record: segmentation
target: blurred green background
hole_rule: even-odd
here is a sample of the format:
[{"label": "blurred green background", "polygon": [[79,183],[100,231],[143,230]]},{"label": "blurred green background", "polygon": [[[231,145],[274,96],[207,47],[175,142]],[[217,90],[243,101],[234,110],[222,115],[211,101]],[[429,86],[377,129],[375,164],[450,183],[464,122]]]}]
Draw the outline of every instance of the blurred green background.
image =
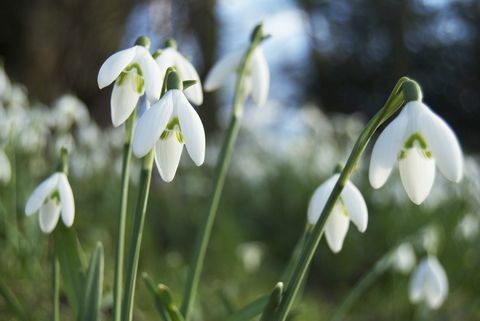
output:
[{"label": "blurred green background", "polygon": [[[314,189],[332,173],[338,161],[345,161],[365,121],[380,108],[398,77],[408,75],[422,84],[426,103],[455,129],[466,153],[464,181],[460,184],[448,183],[439,173],[431,195],[422,206],[415,206],[407,199],[396,170],[384,188],[374,191],[367,182],[368,149],[353,180],[367,199],[370,219],[365,235],[351,228],[341,253],[334,256],[322,240],[309,275],[304,294],[293,316],[297,320],[328,320],[351,287],[386,253],[406,237],[425,227],[429,231],[416,246],[417,262],[425,256],[422,244],[435,250],[449,277],[450,293],[442,308],[425,316],[408,299],[409,272],[403,273],[392,267],[365,294],[347,315],[347,320],[480,320],[480,265],[479,236],[480,170],[478,165],[480,106],[480,3],[473,0],[346,1],[286,0],[178,1],[8,0],[0,2],[0,55],[4,60],[0,75],[0,148],[0,221],[0,276],[36,320],[49,320],[50,307],[49,237],[40,233],[36,217],[23,217],[24,203],[35,186],[54,169],[60,145],[71,147],[71,181],[76,203],[75,228],[88,254],[99,239],[105,244],[106,262],[104,321],[109,319],[113,269],[113,246],[119,195],[122,129],[113,129],[110,123],[109,100],[111,89],[99,91],[95,82],[100,65],[113,51],[130,46],[138,35],[147,34],[152,40],[154,50],[169,36],[177,39],[180,51],[190,58],[203,77],[218,57],[246,42],[252,27],[261,20],[273,37],[263,45],[272,76],[269,101],[263,110],[248,105],[210,244],[194,320],[225,320],[231,309],[236,310],[270,290],[280,278],[305,224],[307,203]],[[206,95],[205,103],[197,109],[207,129],[207,163],[198,169],[185,157],[174,181],[166,185],[155,172],[139,269],[150,273],[156,281],[170,285],[177,299],[181,298],[195,233],[206,208],[214,167],[230,107],[231,87],[218,93]],[[138,284],[135,320],[155,320],[159,318],[142,282]],[[0,320],[14,320],[14,315],[0,296]],[[130,206],[134,204],[138,164],[135,160]],[[62,321],[70,318],[66,300],[63,296]]]}]

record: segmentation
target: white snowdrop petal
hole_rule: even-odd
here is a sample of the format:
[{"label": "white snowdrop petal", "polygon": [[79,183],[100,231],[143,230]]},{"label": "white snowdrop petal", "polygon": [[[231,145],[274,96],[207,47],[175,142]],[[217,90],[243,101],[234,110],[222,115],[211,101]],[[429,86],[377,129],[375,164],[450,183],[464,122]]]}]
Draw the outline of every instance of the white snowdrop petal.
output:
[{"label": "white snowdrop petal", "polygon": [[437,258],[432,256],[428,258],[429,276],[428,281],[429,285],[426,289],[425,295],[427,302],[432,309],[436,309],[440,307],[443,303],[448,294],[448,281],[447,276],[445,271],[439,262]]},{"label": "white snowdrop petal", "polygon": [[150,102],[158,100],[160,96],[163,83],[163,79],[164,75],[161,74],[159,68],[157,64],[147,49],[139,46],[137,49],[137,55],[136,59],[142,71],[145,83],[145,92]]},{"label": "white snowdrop petal", "polygon": [[49,177],[40,184],[32,193],[27,202],[25,207],[25,211],[26,215],[30,215],[38,211],[48,196],[57,188],[59,173],[55,173]]},{"label": "white snowdrop petal", "polygon": [[261,49],[257,47],[252,57],[251,66],[251,76],[252,86],[251,90],[252,98],[256,105],[260,107],[264,105],[266,101],[268,96],[270,77],[268,64],[265,58]]},{"label": "white snowdrop petal", "polygon": [[171,133],[167,139],[159,139],[155,145],[155,159],[156,165],[162,179],[166,182],[171,182],[175,176],[180,160],[183,149],[183,144],[178,141],[175,133]]},{"label": "white snowdrop petal", "polygon": [[233,52],[226,55],[214,65],[207,75],[204,86],[205,91],[212,91],[217,89],[222,86],[227,79],[229,75],[233,74],[238,66],[245,53],[245,50],[238,50]]},{"label": "white snowdrop petal", "polygon": [[313,225],[317,222],[332,190],[339,177],[339,174],[334,175],[319,186],[314,192],[310,200],[307,213],[307,218],[309,223]]},{"label": "white snowdrop petal", "polygon": [[65,226],[69,227],[73,225],[75,214],[75,209],[74,198],[72,190],[67,177],[64,173],[60,173],[58,180],[58,189],[60,197],[61,211],[62,220]]},{"label": "white snowdrop petal", "polygon": [[417,303],[424,299],[424,293],[425,281],[427,273],[428,268],[426,260],[423,260],[417,267],[414,272],[411,278],[409,286],[409,298],[412,303]]},{"label": "white snowdrop petal", "polygon": [[341,206],[337,203],[334,208],[326,223],[325,230],[325,234],[327,242],[330,248],[334,253],[338,253],[342,249],[345,237],[348,231],[349,225],[349,219],[346,214],[342,211]]},{"label": "white snowdrop petal", "polygon": [[131,63],[135,56],[136,52],[136,47],[132,47],[127,49],[120,51],[110,56],[102,65],[99,71],[97,80],[99,88],[101,89],[109,85],[116,80],[122,71]]},{"label": "white snowdrop petal", "polygon": [[162,82],[162,86],[165,76],[166,72],[169,67],[174,67],[175,65],[175,53],[176,51],[172,48],[166,48],[162,50],[160,55],[156,58],[155,59],[156,65],[157,63],[159,73],[161,77]]},{"label": "white snowdrop petal", "polygon": [[406,112],[403,111],[385,128],[378,138],[373,148],[369,168],[369,180],[372,187],[376,189],[382,187],[387,180],[398,157],[401,147],[402,146],[408,119]]},{"label": "white snowdrop petal", "polygon": [[205,157],[205,131],[201,120],[194,108],[190,104],[182,92],[178,91],[174,93],[174,100],[177,107],[180,126],[184,142],[187,150],[190,156],[196,165],[199,166],[203,164]]},{"label": "white snowdrop petal", "polygon": [[188,80],[195,80],[196,84],[193,85],[184,90],[186,97],[194,104],[198,106],[203,103],[203,97],[202,86],[200,78],[195,68],[185,57],[178,53],[177,61],[178,71],[183,81]]},{"label": "white snowdrop petal", "polygon": [[427,158],[419,148],[415,146],[407,150],[404,158],[399,160],[399,167],[401,180],[407,194],[413,203],[418,205],[422,203],[429,194],[433,185],[435,177],[435,160],[432,158]]},{"label": "white snowdrop petal", "polygon": [[367,229],[368,221],[368,212],[366,203],[361,193],[355,185],[349,181],[348,181],[342,192],[342,200],[344,203],[348,213],[349,217],[352,221],[357,227],[359,231],[363,233]]},{"label": "white snowdrop petal", "polygon": [[449,180],[453,182],[459,182],[463,175],[463,157],[460,145],[453,131],[446,123],[446,122],[437,115],[426,106],[423,104],[423,111],[420,116],[419,125],[428,145],[428,149],[430,149],[436,161],[436,163],[441,173]]},{"label": "white snowdrop petal", "polygon": [[111,116],[114,127],[118,127],[126,121],[131,114],[135,108],[141,93],[138,93],[135,80],[133,75],[127,75],[121,85],[116,82],[113,89],[111,97]]},{"label": "white snowdrop petal", "polygon": [[56,199],[49,199],[46,203],[41,206],[39,212],[39,222],[40,228],[43,233],[51,233],[54,229],[58,222],[60,214],[60,207]]},{"label": "white snowdrop petal", "polygon": [[143,157],[152,149],[166,127],[172,115],[173,106],[172,93],[175,91],[170,90],[156,103],[146,110],[136,125],[132,146],[133,152],[137,157]]}]

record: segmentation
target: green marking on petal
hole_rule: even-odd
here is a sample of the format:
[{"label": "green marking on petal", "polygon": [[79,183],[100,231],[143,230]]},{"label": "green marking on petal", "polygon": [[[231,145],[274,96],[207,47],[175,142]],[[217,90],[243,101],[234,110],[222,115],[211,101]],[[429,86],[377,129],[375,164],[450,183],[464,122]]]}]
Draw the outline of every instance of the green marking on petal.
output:
[{"label": "green marking on petal", "polygon": [[45,204],[51,199],[56,201],[57,205],[60,205],[60,195],[58,190],[55,190],[45,199],[44,204]]},{"label": "green marking on petal", "polygon": [[183,136],[181,132],[180,131],[176,131],[176,137],[177,141],[181,144],[183,144]]},{"label": "green marking on petal", "polygon": [[337,203],[339,206],[342,213],[343,214],[348,218],[349,218],[349,214],[344,201],[341,195],[338,199]]},{"label": "green marking on petal", "polygon": [[416,132],[412,134],[411,134],[407,140],[405,141],[404,146],[407,149],[414,147],[414,143],[417,142],[419,146],[423,149],[425,149],[427,148],[427,144],[425,140],[421,134],[417,132]]}]

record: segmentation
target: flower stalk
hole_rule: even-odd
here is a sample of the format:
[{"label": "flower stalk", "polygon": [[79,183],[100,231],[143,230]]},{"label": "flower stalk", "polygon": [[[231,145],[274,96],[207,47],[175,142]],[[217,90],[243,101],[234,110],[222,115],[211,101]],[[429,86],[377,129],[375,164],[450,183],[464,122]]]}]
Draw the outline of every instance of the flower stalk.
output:
[{"label": "flower stalk", "polygon": [[181,312],[185,320],[188,321],[194,304],[205,259],[206,252],[208,245],[223,189],[226,177],[232,156],[233,148],[237,138],[240,127],[240,122],[243,112],[243,105],[246,97],[245,86],[245,79],[247,75],[249,62],[252,58],[253,53],[255,49],[265,38],[263,32],[262,25],[258,25],[253,31],[250,45],[236,71],[235,95],[233,101],[233,109],[232,114],[225,139],[222,145],[221,151],[217,162],[216,171],[213,187],[210,197],[208,210],[197,235],[191,267],[187,279],[186,287],[181,307]]},{"label": "flower stalk", "polygon": [[122,288],[124,267],[125,243],[125,234],[127,213],[130,170],[130,166],[132,150],[131,144],[132,142],[134,122],[136,113],[134,111],[129,117],[126,123],[124,144],[123,149],[122,169],[121,180],[121,186],[120,207],[118,215],[117,236],[116,248],[115,267],[113,297],[114,297],[113,308],[113,321],[120,321],[121,316],[122,296]]},{"label": "flower stalk", "polygon": [[356,142],[342,172],[331,193],[324,207],[320,216],[306,242],[287,287],[279,307],[273,319],[276,321],[285,321],[296,297],[323,234],[324,228],[328,218],[344,187],[355,170],[360,159],[368,143],[378,128],[402,107],[404,103],[413,100],[417,100],[421,95],[418,85],[415,81],[405,77],[402,77],[395,86],[386,103],[375,116],[371,119],[362,132]]}]

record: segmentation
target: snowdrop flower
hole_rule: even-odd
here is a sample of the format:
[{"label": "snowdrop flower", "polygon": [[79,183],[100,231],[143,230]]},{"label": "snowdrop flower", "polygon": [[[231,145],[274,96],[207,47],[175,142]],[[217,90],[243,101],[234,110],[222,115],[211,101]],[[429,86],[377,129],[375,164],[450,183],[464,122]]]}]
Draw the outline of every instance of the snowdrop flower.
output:
[{"label": "snowdrop flower", "polygon": [[406,273],[410,272],[413,268],[416,262],[416,258],[414,250],[410,243],[401,243],[395,251],[392,256],[392,262],[393,268],[401,273]]},{"label": "snowdrop flower", "polygon": [[[342,248],[344,240],[348,231],[350,220],[356,225],[359,231],[363,233],[366,230],[368,222],[368,213],[366,204],[364,199],[357,187],[348,180],[325,225],[325,234],[327,242],[330,248],[334,253],[338,253]],[[308,223],[315,224],[319,218],[324,207],[335,185],[339,178],[340,174],[335,174],[316,189],[310,201],[308,209]]]},{"label": "snowdrop flower", "polygon": [[379,188],[384,185],[390,174],[396,160],[398,159],[401,181],[411,201],[418,205],[422,203],[430,193],[435,177],[435,165],[437,165],[441,173],[450,181],[459,182],[463,174],[463,156],[458,140],[450,127],[437,115],[421,101],[412,101],[407,103],[402,111],[385,129],[379,137],[373,148],[370,165],[369,174],[370,183],[375,188]]},{"label": "snowdrop flower", "polygon": [[1,182],[5,184],[9,183],[11,179],[11,165],[9,160],[7,156],[4,151],[0,148],[0,182]]},{"label": "snowdrop flower", "polygon": [[448,294],[448,280],[445,271],[439,262],[437,258],[433,256],[429,256],[420,263],[416,269],[410,281],[409,296],[411,303],[417,303],[424,302],[432,309],[436,309],[441,306]]},{"label": "snowdrop flower", "polygon": [[39,210],[39,224],[43,233],[51,233],[54,229],[59,219],[60,215],[65,226],[69,227],[73,224],[75,211],[73,194],[66,175],[62,172],[56,172],[40,184],[32,193],[28,200],[25,208],[25,212],[28,217]]},{"label": "snowdrop flower", "polygon": [[[140,45],[136,45],[132,47],[118,52],[109,57],[103,64],[100,69],[97,80],[100,90],[115,81],[111,99],[111,114],[113,125],[117,127],[126,121],[133,111],[137,103],[140,96],[145,92],[151,102],[159,99],[161,88],[163,75],[160,74],[158,67],[153,58],[145,47]],[[142,37],[136,42],[147,41],[145,37]]]},{"label": "snowdrop flower", "polygon": [[[268,65],[261,48],[257,45],[252,52],[252,56],[248,63],[246,76],[244,82],[244,89],[246,97],[251,94],[254,103],[259,107],[264,105],[267,99],[269,88],[270,77]],[[246,47],[228,54],[216,63],[209,72],[206,78],[204,88],[206,92],[215,90],[223,86],[229,76],[238,72],[238,68],[250,47]],[[264,39],[263,33],[261,24],[255,28],[252,37],[252,41],[259,35],[260,39]]]},{"label": "snowdrop flower", "polygon": [[185,143],[187,151],[194,162],[198,166],[203,164],[205,157],[205,132],[200,118],[181,90],[181,82],[176,72],[171,72],[168,81],[172,78],[179,86],[175,89],[168,90],[162,98],[143,113],[136,126],[133,141],[133,153],[138,157],[143,157],[153,148],[155,148],[155,160],[159,173],[164,181],[168,182],[173,181]]},{"label": "snowdrop flower", "polygon": [[203,102],[203,93],[200,78],[195,68],[188,59],[185,58],[181,53],[177,51],[177,47],[175,41],[171,39],[167,40],[167,47],[157,51],[154,55],[156,63],[158,64],[160,75],[164,75],[169,67],[175,67],[182,81],[193,80],[197,83],[185,89],[184,92],[185,96],[195,105],[201,105]]}]

